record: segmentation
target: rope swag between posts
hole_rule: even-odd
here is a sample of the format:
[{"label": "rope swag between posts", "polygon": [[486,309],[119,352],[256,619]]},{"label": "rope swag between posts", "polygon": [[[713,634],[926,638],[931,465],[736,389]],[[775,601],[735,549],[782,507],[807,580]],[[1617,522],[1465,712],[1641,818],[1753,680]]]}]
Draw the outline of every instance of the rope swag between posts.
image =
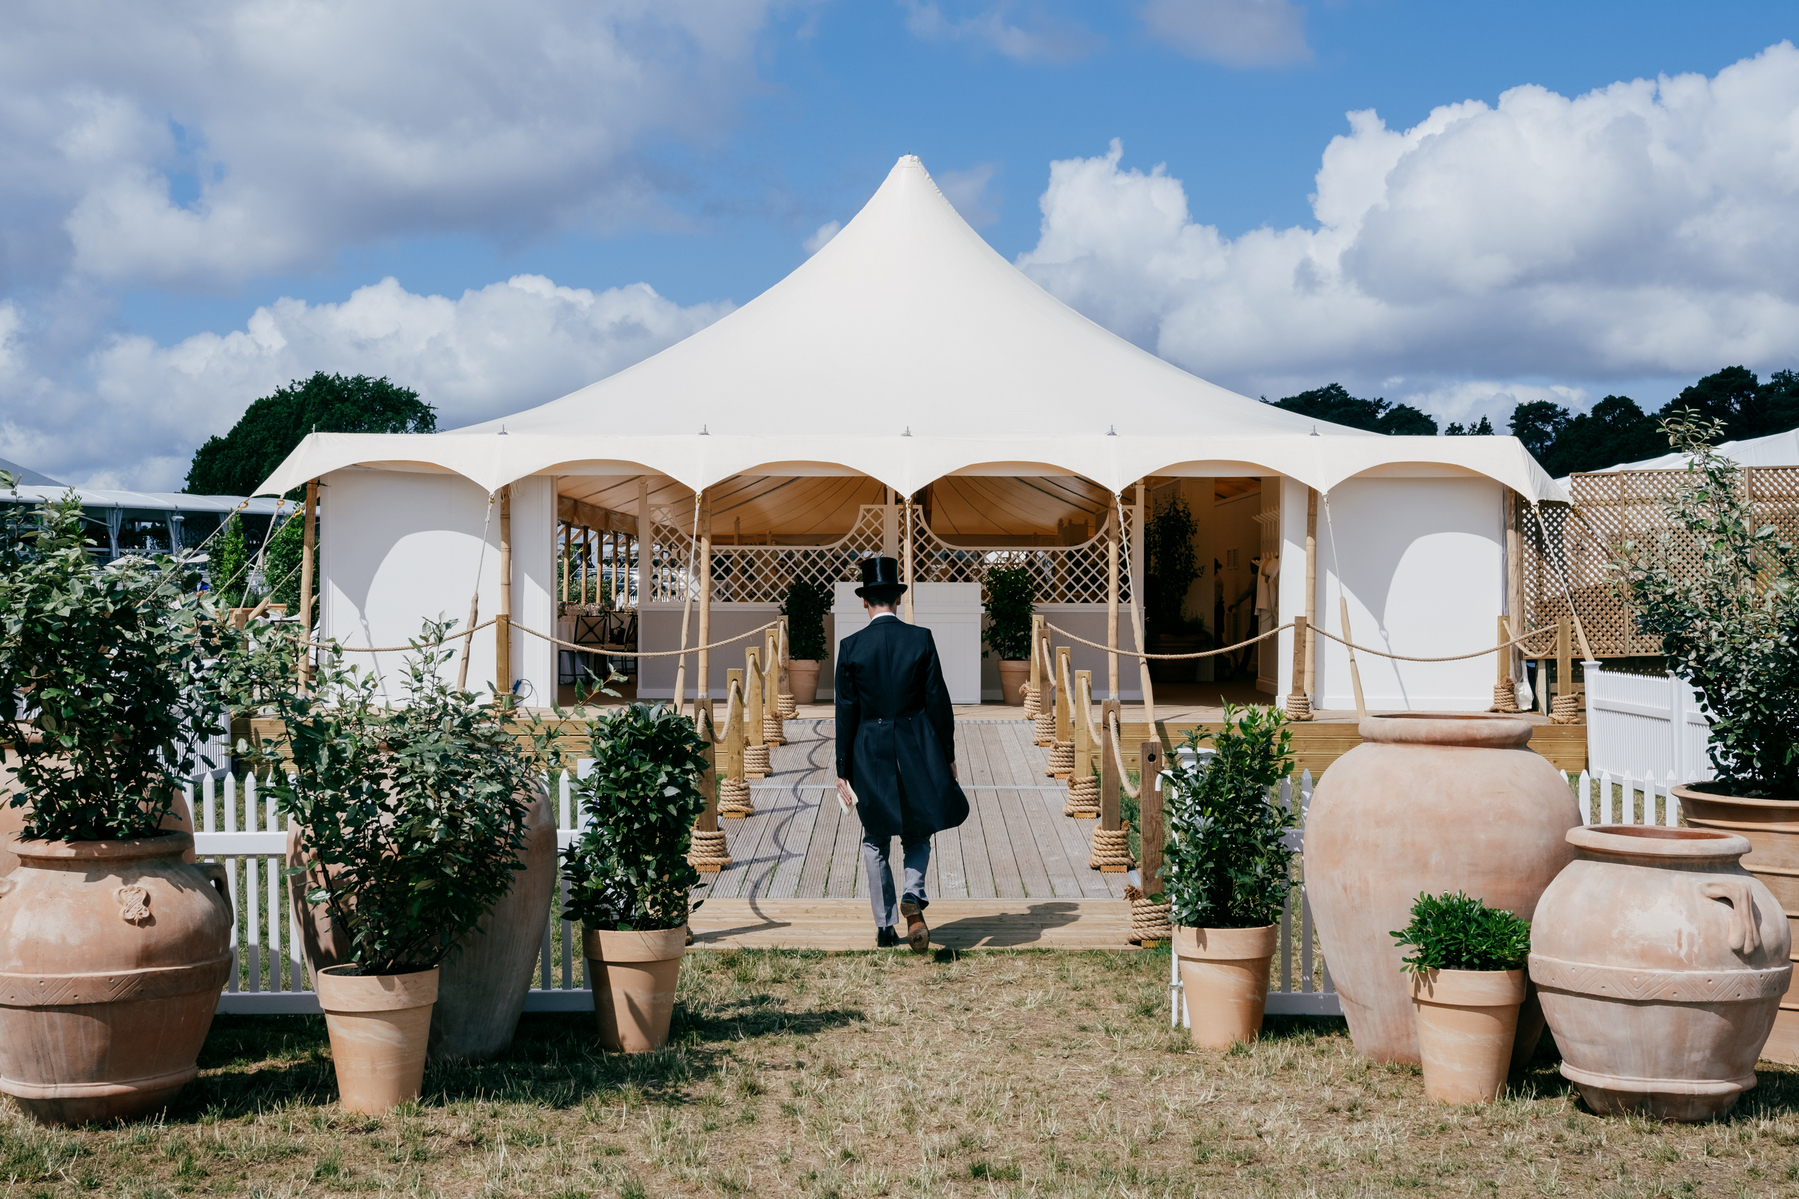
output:
[{"label": "rope swag between posts", "polygon": [[[1111,647],[1085,639],[1046,621],[1044,627],[1070,640],[1089,647],[1143,660],[1178,660],[1202,658],[1231,652],[1256,643],[1295,627],[1295,622],[1289,622],[1249,639],[1218,649],[1180,654],[1154,654]],[[1543,626],[1529,631],[1506,642],[1469,653],[1434,657],[1396,654],[1354,643],[1315,625],[1311,629],[1319,635],[1358,651],[1395,660],[1427,663],[1457,661],[1475,658],[1509,648],[1543,632],[1552,631],[1551,626]]]},{"label": "rope swag between posts", "polygon": [[[510,627],[567,649],[583,652],[601,653],[611,656],[643,658],[671,657],[724,647],[763,633],[779,625],[779,621],[771,621],[752,630],[726,640],[681,649],[661,651],[633,651],[604,644],[599,645],[571,643],[517,623],[511,623]],[[294,638],[296,645],[317,649],[329,649],[347,653],[407,652],[415,647],[410,644],[390,647],[366,647],[344,646],[329,642],[304,641]],[[494,617],[459,634],[451,634],[433,643],[433,648],[453,640],[466,640],[479,631],[499,623],[500,617]]]}]

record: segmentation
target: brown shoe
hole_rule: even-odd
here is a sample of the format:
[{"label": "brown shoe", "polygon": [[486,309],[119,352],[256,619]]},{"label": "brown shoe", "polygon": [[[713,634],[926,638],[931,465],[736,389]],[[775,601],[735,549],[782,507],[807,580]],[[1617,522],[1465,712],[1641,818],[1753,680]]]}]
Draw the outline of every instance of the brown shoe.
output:
[{"label": "brown shoe", "polygon": [[900,912],[907,925],[907,942],[912,951],[919,954],[929,953],[930,947],[930,935],[920,907],[915,902],[903,901],[900,906]]}]

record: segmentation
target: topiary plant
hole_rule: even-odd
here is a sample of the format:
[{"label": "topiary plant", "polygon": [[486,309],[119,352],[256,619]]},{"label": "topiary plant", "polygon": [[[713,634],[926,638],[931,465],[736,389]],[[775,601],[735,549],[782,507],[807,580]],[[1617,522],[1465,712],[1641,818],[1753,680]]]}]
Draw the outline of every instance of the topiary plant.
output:
[{"label": "topiary plant", "polygon": [[1799,722],[1793,717],[1793,696],[1799,693],[1799,549],[1782,537],[1779,527],[1760,518],[1742,484],[1740,468],[1713,448],[1722,424],[1687,411],[1662,423],[1673,447],[1692,455],[1684,479],[1662,502],[1667,528],[1651,545],[1627,541],[1617,548],[1614,561],[1640,631],[1659,638],[1670,668],[1693,685],[1710,720],[1709,754],[1717,781],[1702,788],[1744,797],[1799,800]]},{"label": "topiary plant", "polygon": [[587,725],[592,772],[576,785],[591,819],[575,842],[563,852],[569,887],[565,919],[578,920],[588,929],[639,931],[680,928],[690,917],[690,891],[701,879],[687,859],[694,822],[708,804],[700,782],[706,768],[705,743],[691,720],[663,705],[634,704],[606,711]]},{"label": "topiary plant", "polygon": [[1031,651],[1030,636],[1037,587],[1035,574],[1026,566],[1006,566],[989,571],[985,579],[986,599],[982,607],[989,621],[983,637],[983,647],[1003,660],[1028,660]]},{"label": "topiary plant", "polygon": [[[98,567],[89,555],[79,499],[73,493],[37,507],[20,502],[0,505],[0,748],[16,752],[18,789],[9,805],[29,810],[21,832],[26,839],[69,842],[155,836],[181,784],[191,776],[198,760],[194,747],[215,733],[224,718],[223,703],[208,682],[212,669],[213,607],[198,594],[199,576],[185,560],[129,557]],[[0,487],[15,488],[17,479],[0,471]]]},{"label": "topiary plant", "polygon": [[823,621],[832,606],[832,597],[825,589],[807,580],[796,578],[789,584],[779,611],[788,618],[789,654],[794,659],[823,661],[828,655]]},{"label": "topiary plant", "polygon": [[1211,739],[1216,751],[1187,768],[1166,773],[1164,791],[1168,836],[1162,874],[1172,924],[1193,928],[1260,928],[1278,921],[1290,891],[1293,850],[1286,845],[1286,832],[1297,825],[1297,816],[1272,802],[1270,791],[1292,771],[1291,735],[1283,715],[1270,708],[1238,708],[1225,704],[1223,729],[1209,736],[1194,728],[1185,744],[1197,753],[1201,740]]},{"label": "topiary plant", "polygon": [[1415,952],[1401,959],[1403,969],[1414,974],[1439,970],[1500,971],[1522,968],[1530,951],[1530,924],[1510,911],[1488,907],[1480,900],[1461,893],[1445,893],[1435,898],[1421,893],[1411,909],[1411,921],[1405,929],[1390,933],[1403,946],[1411,946]]},{"label": "topiary plant", "polygon": [[1184,627],[1184,603],[1192,583],[1204,574],[1194,552],[1192,543],[1197,526],[1185,501],[1178,494],[1156,507],[1146,524],[1145,534],[1146,568],[1144,619],[1151,634],[1169,633]]}]

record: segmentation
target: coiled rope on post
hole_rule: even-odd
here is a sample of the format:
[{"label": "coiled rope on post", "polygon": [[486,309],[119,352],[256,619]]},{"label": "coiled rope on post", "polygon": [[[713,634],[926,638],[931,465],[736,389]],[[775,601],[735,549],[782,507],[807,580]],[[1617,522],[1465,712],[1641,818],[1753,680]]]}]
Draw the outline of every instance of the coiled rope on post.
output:
[{"label": "coiled rope on post", "polygon": [[1146,942],[1171,940],[1173,930],[1170,922],[1171,904],[1167,902],[1153,902],[1138,887],[1126,886],[1125,896],[1131,907],[1131,926],[1128,940],[1135,945]]},{"label": "coiled rope on post", "polygon": [[1123,821],[1119,830],[1095,828],[1088,868],[1107,873],[1125,873],[1136,865],[1130,853],[1128,837],[1130,828],[1130,821]]},{"label": "coiled rope on post", "polygon": [[[1056,736],[1053,727],[1045,775],[1054,778],[1066,778],[1072,775],[1074,767],[1074,745],[1072,739],[1064,740]],[[1059,681],[1056,686],[1063,702],[1067,702],[1072,714],[1073,702],[1073,692],[1068,680],[1065,662],[1058,660]]]},{"label": "coiled rope on post", "polygon": [[728,868],[734,863],[729,855],[726,836],[722,830],[693,830],[687,859],[694,869],[702,873],[717,873]]},{"label": "coiled rope on post", "polygon": [[[743,818],[754,814],[755,810],[747,781],[742,775],[743,768],[740,763],[731,763],[739,772],[734,776],[729,773],[721,780],[718,813],[721,818]],[[726,699],[727,725],[718,743],[727,744],[735,731],[742,736],[741,695],[744,687],[741,681],[733,679],[728,688]]]},{"label": "coiled rope on post", "polygon": [[[1078,761],[1071,758],[1071,769],[1068,778],[1064,815],[1080,819],[1097,818],[1100,814],[1101,799],[1098,779],[1089,771],[1084,775],[1077,772]],[[1098,740],[1091,717],[1090,681],[1076,684],[1071,693],[1071,713],[1074,719],[1080,721],[1088,735],[1090,746]]]}]

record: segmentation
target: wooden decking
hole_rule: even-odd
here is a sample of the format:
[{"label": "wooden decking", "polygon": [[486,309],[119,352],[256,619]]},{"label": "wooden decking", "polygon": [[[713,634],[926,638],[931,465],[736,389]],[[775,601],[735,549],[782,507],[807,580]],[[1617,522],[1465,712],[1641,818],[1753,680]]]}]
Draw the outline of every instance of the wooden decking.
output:
[{"label": "wooden decking", "polygon": [[[1063,817],[1064,785],[1043,775],[1045,752],[1031,743],[1031,726],[1022,720],[957,722],[957,772],[970,801],[971,814],[964,826],[936,835],[926,889],[933,900],[1123,900],[1123,878],[1087,868],[1094,821]],[[843,813],[835,797],[834,721],[816,719],[786,721],[788,744],[772,749],[773,775],[750,784],[757,813],[747,818],[722,821],[733,862],[700,892],[726,912],[725,900],[847,900],[865,931],[869,924],[865,875],[860,856],[862,825],[854,815]],[[899,864],[896,840],[893,865]]]}]

